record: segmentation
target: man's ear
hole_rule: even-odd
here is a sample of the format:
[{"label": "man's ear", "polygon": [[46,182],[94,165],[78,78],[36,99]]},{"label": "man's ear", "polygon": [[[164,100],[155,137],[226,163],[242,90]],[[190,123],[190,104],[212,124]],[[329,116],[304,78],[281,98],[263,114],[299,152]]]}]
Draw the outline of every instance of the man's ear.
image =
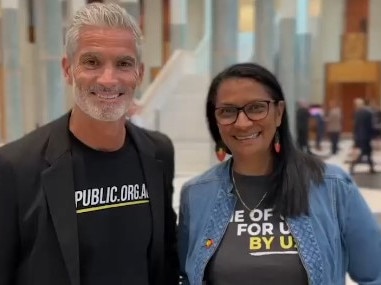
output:
[{"label": "man's ear", "polygon": [[61,61],[62,70],[63,70],[65,80],[68,85],[72,85],[73,83],[73,75],[72,73],[70,60],[66,57],[68,56],[64,56]]}]

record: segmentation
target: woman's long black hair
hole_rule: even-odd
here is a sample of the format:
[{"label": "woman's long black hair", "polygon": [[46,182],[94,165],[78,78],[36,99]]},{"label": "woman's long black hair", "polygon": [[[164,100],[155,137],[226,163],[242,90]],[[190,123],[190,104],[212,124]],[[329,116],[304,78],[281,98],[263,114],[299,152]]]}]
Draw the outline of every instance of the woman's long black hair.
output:
[{"label": "woman's long black hair", "polygon": [[[284,217],[294,217],[309,213],[309,190],[312,184],[318,184],[322,182],[324,171],[324,163],[319,159],[304,153],[297,149],[290,132],[286,107],[278,130],[280,139],[281,149],[280,154],[273,151],[274,157],[274,167],[272,175],[273,187],[269,191],[266,199],[265,204],[272,207]],[[217,75],[212,81],[208,92],[206,108],[206,112],[209,130],[216,144],[223,145],[215,117],[215,107],[218,89],[221,83],[226,80],[232,78],[246,78],[254,80],[262,84],[266,89],[273,100],[281,101],[285,101],[284,95],[281,87],[275,76],[265,68],[257,64],[251,63],[241,63],[230,66]],[[230,150],[226,149],[229,154]]]}]

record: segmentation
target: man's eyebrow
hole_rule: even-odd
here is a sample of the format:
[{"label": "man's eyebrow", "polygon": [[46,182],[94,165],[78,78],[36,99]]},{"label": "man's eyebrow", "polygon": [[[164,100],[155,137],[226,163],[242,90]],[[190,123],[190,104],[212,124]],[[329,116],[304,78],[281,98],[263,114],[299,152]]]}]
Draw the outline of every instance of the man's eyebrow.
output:
[{"label": "man's eyebrow", "polygon": [[96,52],[85,52],[84,54],[80,55],[80,58],[91,57],[96,57],[100,56],[100,54]]},{"label": "man's eyebrow", "polygon": [[124,60],[125,61],[131,61],[136,62],[136,58],[135,58],[132,56],[127,55],[125,56],[121,56],[117,57],[117,60],[120,61]]}]

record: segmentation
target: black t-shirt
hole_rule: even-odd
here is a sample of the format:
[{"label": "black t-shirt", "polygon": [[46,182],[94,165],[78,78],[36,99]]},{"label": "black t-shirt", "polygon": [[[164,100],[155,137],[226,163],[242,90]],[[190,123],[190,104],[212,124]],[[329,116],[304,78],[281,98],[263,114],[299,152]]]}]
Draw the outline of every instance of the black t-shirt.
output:
[{"label": "black t-shirt", "polygon": [[[205,276],[207,285],[253,285],[257,284],[276,285],[290,284],[297,285],[307,285],[308,281],[306,273],[298,254],[296,244],[289,230],[286,222],[270,208],[265,208],[260,204],[257,209],[250,212],[245,208],[237,197],[237,201],[235,210],[222,241],[208,265]],[[245,176],[235,173],[234,175],[239,193],[245,204],[251,209],[257,205],[271,185],[270,176]]]},{"label": "black t-shirt", "polygon": [[83,144],[72,135],[72,152],[74,169],[75,195],[78,223],[81,285],[104,285],[108,284],[119,285],[131,284],[138,285],[149,285],[148,276],[148,250],[151,238],[151,230],[152,221],[149,203],[149,197],[136,147],[131,139],[120,149],[113,152],[105,152],[92,149]]}]

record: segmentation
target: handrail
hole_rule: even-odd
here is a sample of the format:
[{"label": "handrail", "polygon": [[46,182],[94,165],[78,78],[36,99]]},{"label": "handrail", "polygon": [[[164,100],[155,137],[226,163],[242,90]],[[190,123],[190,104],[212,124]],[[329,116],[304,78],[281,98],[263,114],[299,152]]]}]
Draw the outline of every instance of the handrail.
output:
[{"label": "handrail", "polygon": [[209,33],[206,33],[194,51],[176,50],[171,56],[154,80],[145,91],[140,99],[137,99],[137,103],[140,107],[140,110],[136,113],[144,120],[146,128],[159,129],[160,127],[160,113],[161,107],[173,93],[172,91],[185,74],[195,74],[209,75],[210,45],[210,37]]},{"label": "handrail", "polygon": [[140,99],[137,99],[137,103],[141,106],[143,107],[147,105],[152,99],[156,90],[157,90],[160,85],[164,81],[171,75],[170,72],[176,66],[178,66],[178,62],[180,57],[181,57],[181,51],[177,50],[176,50],[155,78],[154,80],[148,87]]},{"label": "handrail", "polygon": [[189,68],[191,64],[190,58],[191,56],[189,51],[181,50],[176,50],[161,70],[155,79],[148,87],[141,98],[136,102],[140,106],[140,110],[136,115],[140,116],[144,121],[145,127],[158,130],[160,124],[159,111],[161,107],[172,94],[172,91]]}]

